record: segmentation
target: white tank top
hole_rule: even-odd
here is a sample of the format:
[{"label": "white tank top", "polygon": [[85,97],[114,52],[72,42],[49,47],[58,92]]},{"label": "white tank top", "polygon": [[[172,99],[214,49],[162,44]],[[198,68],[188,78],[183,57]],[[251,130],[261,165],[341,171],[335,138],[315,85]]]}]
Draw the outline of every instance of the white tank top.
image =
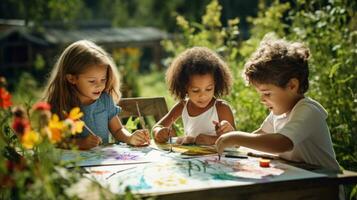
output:
[{"label": "white tank top", "polygon": [[200,134],[204,134],[217,136],[216,135],[216,133],[215,126],[212,121],[219,121],[216,107],[216,103],[217,101],[214,102],[213,106],[206,111],[199,115],[194,117],[190,116],[187,109],[187,105],[188,101],[186,101],[182,113],[182,117],[184,129],[186,136],[189,136],[196,137]]}]

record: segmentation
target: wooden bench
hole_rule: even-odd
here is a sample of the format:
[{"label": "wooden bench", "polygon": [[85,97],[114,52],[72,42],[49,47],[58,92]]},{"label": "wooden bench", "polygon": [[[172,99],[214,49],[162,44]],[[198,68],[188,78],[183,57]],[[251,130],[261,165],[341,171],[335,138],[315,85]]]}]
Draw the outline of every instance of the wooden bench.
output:
[{"label": "wooden bench", "polygon": [[[137,97],[133,98],[122,98],[119,103],[118,105],[122,108],[122,112],[119,113],[119,117],[122,119],[129,118],[130,116],[134,117],[138,117],[139,116],[138,109],[139,108],[141,116],[145,118],[152,115],[155,120],[155,122],[159,121],[160,119],[168,113],[168,108],[164,97]],[[152,128],[150,127],[145,127],[148,128]]]}]

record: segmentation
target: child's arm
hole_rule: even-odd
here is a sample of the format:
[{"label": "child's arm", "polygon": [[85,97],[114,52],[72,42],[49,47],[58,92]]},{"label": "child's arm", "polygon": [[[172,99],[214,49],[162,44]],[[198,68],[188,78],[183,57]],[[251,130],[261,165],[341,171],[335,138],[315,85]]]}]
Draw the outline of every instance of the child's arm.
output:
[{"label": "child's arm", "polygon": [[169,138],[169,133],[172,137],[174,133],[172,132],[170,133],[170,131],[169,127],[172,126],[175,121],[181,116],[184,105],[184,104],[183,100],[175,105],[174,106],[168,113],[153,126],[153,129],[152,129],[155,141],[162,143],[167,142],[167,141]]},{"label": "child's arm", "polygon": [[101,143],[101,138],[92,134],[89,134],[87,137],[83,138],[75,138],[71,139],[71,141],[74,145],[78,146],[79,150],[88,150],[97,146]]},{"label": "child's arm", "polygon": [[114,116],[110,121],[109,124],[109,128],[111,132],[115,139],[126,143],[129,144],[136,146],[150,143],[150,140],[149,131],[145,129],[138,130],[136,131],[132,134],[127,130],[125,128],[122,124],[118,116]]},{"label": "child's arm", "polygon": [[215,143],[219,136],[225,133],[236,130],[235,129],[234,118],[233,113],[230,107],[226,102],[221,100],[217,100],[216,106],[218,115],[219,121],[220,122],[216,121],[211,122],[216,126],[216,136],[208,135],[203,133],[198,135],[195,139],[195,143],[201,145],[212,145]]},{"label": "child's arm", "polygon": [[195,139],[194,143],[200,145],[211,145],[215,144],[216,140],[220,137],[219,136],[215,136],[203,134],[199,134],[201,135],[198,135]]},{"label": "child's arm", "polygon": [[292,141],[287,137],[281,134],[276,133],[256,134],[247,133],[245,132],[236,131],[234,132],[227,133],[221,136],[217,139],[216,144],[217,150],[220,155],[223,152],[225,148],[238,145],[239,146],[244,146],[253,149],[270,153],[281,153],[292,150],[294,145]]},{"label": "child's arm", "polygon": [[233,113],[230,107],[225,101],[219,100],[218,100],[216,105],[218,114],[219,122],[213,122],[216,126],[216,132],[218,136],[231,131],[233,131],[237,128],[235,126]]}]

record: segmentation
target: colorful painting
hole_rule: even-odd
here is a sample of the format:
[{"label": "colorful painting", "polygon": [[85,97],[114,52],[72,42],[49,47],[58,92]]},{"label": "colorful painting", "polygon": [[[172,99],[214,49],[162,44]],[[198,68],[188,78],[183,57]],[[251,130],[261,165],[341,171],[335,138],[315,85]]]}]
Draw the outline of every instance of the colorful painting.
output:
[{"label": "colorful painting", "polygon": [[103,165],[126,164],[139,163],[152,162],[160,160],[162,152],[156,150],[148,147],[142,147],[138,148],[130,147],[126,145],[113,145],[111,146],[98,147],[91,150],[85,151],[63,150],[59,150],[61,155],[61,161],[68,163],[68,166],[94,166]]},{"label": "colorful painting", "polygon": [[86,174],[91,176],[89,177],[95,177],[95,178],[98,182],[105,183],[109,183],[111,178],[114,177],[120,173],[124,171],[136,168],[139,165],[137,164],[127,164],[125,165],[109,165],[101,166],[85,167],[85,171],[89,174]]},{"label": "colorful painting", "polygon": [[[167,151],[170,150],[170,145],[163,145],[159,148],[155,146],[136,148],[124,145],[113,145],[115,146],[98,148],[90,151],[80,152],[78,157],[82,159],[78,162],[80,166],[87,166],[91,165],[93,167],[84,167],[88,172],[87,177],[99,183],[113,192],[123,194],[126,188],[130,188],[133,193],[148,195],[159,195],[165,193],[174,193],[197,190],[212,188],[216,188],[245,185],[268,182],[281,181],[325,176],[284,164],[276,160],[271,160],[270,167],[259,167],[259,158],[247,157],[230,158],[223,156],[219,159],[217,155],[207,155],[194,158],[182,158],[181,153],[191,150],[202,153],[192,146],[176,146],[175,152]],[[63,154],[63,160],[73,160],[74,152],[68,152]],[[242,155],[241,151],[233,151]],[[95,165],[107,165],[108,166],[97,166]]]},{"label": "colorful painting", "polygon": [[172,144],[172,148],[171,148],[171,144],[165,143],[167,144],[160,144],[153,142],[150,145],[152,148],[165,151],[169,151],[172,149],[172,152],[182,154],[180,155],[195,156],[210,155],[217,154],[216,150],[214,146],[206,146],[188,145]]},{"label": "colorful painting", "polygon": [[123,193],[127,186],[135,193],[144,194],[156,194],[172,192],[179,192],[210,188],[216,188],[228,186],[235,186],[283,180],[290,180],[296,178],[323,176],[324,175],[314,173],[273,161],[268,169],[259,167],[259,159],[255,158],[243,159],[222,158],[219,161],[217,156],[206,156],[206,157],[190,159],[182,159],[178,158],[160,162],[140,164],[134,168],[125,170],[118,168],[117,172],[110,177],[110,181],[103,179],[103,176],[96,174],[90,174],[89,177],[97,181],[108,188],[115,193]]}]

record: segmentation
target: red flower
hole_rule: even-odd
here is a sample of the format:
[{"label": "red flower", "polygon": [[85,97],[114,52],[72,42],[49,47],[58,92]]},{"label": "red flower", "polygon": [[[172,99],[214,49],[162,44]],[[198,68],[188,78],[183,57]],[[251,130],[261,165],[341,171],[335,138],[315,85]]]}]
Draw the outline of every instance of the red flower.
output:
[{"label": "red flower", "polygon": [[25,133],[26,129],[30,128],[30,124],[28,120],[25,118],[19,117],[15,117],[13,120],[12,127],[18,135],[22,136]]},{"label": "red flower", "polygon": [[11,100],[11,96],[8,91],[4,88],[0,88],[0,107],[3,108],[7,108],[11,106],[12,104]]},{"label": "red flower", "polygon": [[46,102],[37,102],[37,103],[33,105],[33,110],[49,110],[50,112],[51,106],[51,105]]}]

